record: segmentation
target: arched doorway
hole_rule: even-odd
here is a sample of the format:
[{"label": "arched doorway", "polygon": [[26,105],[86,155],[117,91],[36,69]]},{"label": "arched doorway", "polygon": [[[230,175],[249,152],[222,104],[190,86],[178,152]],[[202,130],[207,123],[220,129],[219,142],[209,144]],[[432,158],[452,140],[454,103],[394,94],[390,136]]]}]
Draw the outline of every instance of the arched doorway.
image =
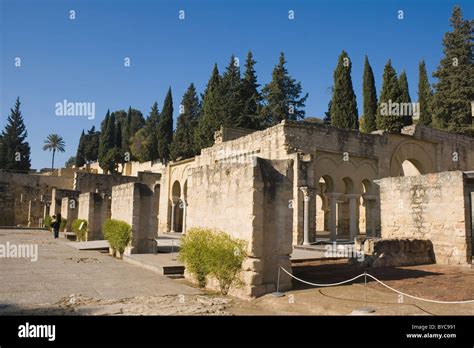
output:
[{"label": "arched doorway", "polygon": [[178,232],[182,232],[183,228],[183,213],[184,207],[183,203],[181,199],[181,187],[180,182],[176,180],[173,184],[172,188],[171,197],[171,233]]}]

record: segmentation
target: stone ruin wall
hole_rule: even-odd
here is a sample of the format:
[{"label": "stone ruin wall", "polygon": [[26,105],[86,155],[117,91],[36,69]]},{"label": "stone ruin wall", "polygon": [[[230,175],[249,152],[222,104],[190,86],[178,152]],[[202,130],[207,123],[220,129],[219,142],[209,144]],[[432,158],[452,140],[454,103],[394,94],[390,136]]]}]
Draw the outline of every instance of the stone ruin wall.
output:
[{"label": "stone ruin wall", "polygon": [[2,214],[0,217],[0,225],[11,226],[38,226],[40,217],[43,217],[45,205],[50,203],[51,191],[53,188],[64,189],[72,189],[73,183],[73,179],[69,177],[38,175],[40,174],[26,174],[18,173],[0,172],[0,207]]},{"label": "stone ruin wall", "polygon": [[379,180],[381,195],[382,225],[382,238],[411,238],[431,240],[437,264],[470,266],[472,256],[472,237],[469,195],[462,172],[454,171],[418,176],[391,178],[387,178]]},{"label": "stone ruin wall", "polygon": [[[231,293],[238,296],[259,296],[275,290],[278,264],[291,271],[289,256],[292,250],[291,239],[292,211],[288,207],[288,201],[292,195],[292,182],[288,178],[293,170],[291,161],[274,162],[259,159],[250,163],[227,163],[223,162],[199,168],[191,169],[188,184],[187,230],[193,227],[201,227],[225,231],[235,238],[244,239],[247,243],[247,258],[244,262],[242,276],[244,287],[231,289]],[[282,278],[281,289],[291,287],[291,280]],[[211,280],[210,287],[217,287],[216,282]]]}]

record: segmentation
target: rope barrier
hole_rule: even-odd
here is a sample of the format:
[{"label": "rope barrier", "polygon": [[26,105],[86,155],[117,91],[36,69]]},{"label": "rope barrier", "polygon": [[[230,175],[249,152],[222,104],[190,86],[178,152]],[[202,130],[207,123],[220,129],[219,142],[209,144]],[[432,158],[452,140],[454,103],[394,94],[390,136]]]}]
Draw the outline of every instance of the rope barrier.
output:
[{"label": "rope barrier", "polygon": [[459,304],[474,303],[474,300],[458,301],[442,301],[426,299],[408,294],[395,289],[384,283],[372,275],[368,273],[364,273],[356,276],[352,278],[341,282],[335,283],[324,284],[312,283],[301,279],[288,272],[287,270],[280,266],[283,271],[291,277],[303,283],[313,286],[322,287],[326,287],[339,285],[351,282],[363,276],[367,276],[373,279],[377,282],[390,290],[402,295],[418,300],[428,302],[444,304]]}]

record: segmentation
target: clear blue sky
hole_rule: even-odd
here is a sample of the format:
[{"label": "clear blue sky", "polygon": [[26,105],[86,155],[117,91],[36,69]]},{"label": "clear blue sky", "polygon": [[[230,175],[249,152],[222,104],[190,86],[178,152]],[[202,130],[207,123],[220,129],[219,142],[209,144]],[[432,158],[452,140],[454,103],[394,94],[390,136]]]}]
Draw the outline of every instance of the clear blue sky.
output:
[{"label": "clear blue sky", "polygon": [[[352,76],[360,114],[363,110],[361,89],[364,54],[369,56],[379,93],[384,63],[390,58],[398,73],[404,68],[407,72],[412,100],[417,100],[418,61],[425,59],[430,76],[442,56],[442,37],[449,28],[449,19],[454,4],[460,4],[465,18],[473,18],[474,1],[424,0],[296,1],[219,0],[159,1],[131,0],[0,0],[0,125],[2,129],[16,97],[20,96],[32,152],[32,168],[50,167],[50,153],[42,152],[43,141],[49,133],[59,133],[66,140],[66,152],[57,156],[57,164],[61,164],[75,154],[81,130],[100,123],[107,110],[127,109],[130,104],[147,115],[154,101],[158,101],[160,110],[168,87],[172,87],[176,117],[182,95],[192,81],[202,93],[215,61],[222,72],[233,52],[243,63],[248,49],[254,53],[259,83],[268,83],[280,51],[285,51],[290,75],[302,82],[303,90],[309,94],[306,106],[306,115],[321,117],[327,109],[334,68],[341,50],[348,52],[353,64]],[[96,120],[55,116],[55,104],[63,100],[96,102]],[[22,68],[14,68],[14,57],[21,57]],[[124,57],[131,57],[131,68],[123,67]],[[71,21],[68,14],[71,9],[76,10],[76,19]],[[295,10],[295,20],[288,20],[288,10]],[[399,20],[396,14],[399,9],[404,10],[404,20]],[[179,20],[178,12],[185,9],[186,20]]]}]

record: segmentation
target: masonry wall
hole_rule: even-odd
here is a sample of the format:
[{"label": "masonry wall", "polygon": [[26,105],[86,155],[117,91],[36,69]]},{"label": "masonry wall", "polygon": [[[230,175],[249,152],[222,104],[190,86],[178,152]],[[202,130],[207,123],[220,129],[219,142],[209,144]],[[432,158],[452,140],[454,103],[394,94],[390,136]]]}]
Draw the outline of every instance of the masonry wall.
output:
[{"label": "masonry wall", "polygon": [[432,241],[437,264],[470,266],[472,257],[471,226],[469,195],[463,174],[459,171],[452,171],[418,176],[390,178],[378,180],[380,186],[382,229],[382,238],[407,238],[426,239]]},{"label": "masonry wall", "polygon": [[109,195],[90,192],[80,194],[78,200],[79,204],[78,215],[78,219],[84,219],[88,221],[88,234],[87,236],[88,240],[104,240],[102,227],[106,219],[110,218],[111,214],[111,201]]},{"label": "masonry wall", "polygon": [[158,198],[152,190],[147,185],[138,183],[129,183],[112,187],[112,194],[111,218],[127,222],[132,228],[132,235],[131,246],[125,250],[125,254],[140,253],[148,253],[153,251],[158,229]]},{"label": "masonry wall", "polygon": [[49,197],[53,188],[64,189],[68,189],[72,188],[73,180],[71,178],[56,176],[50,176],[34,174],[25,174],[4,172],[0,172],[0,208],[2,212],[0,219],[0,225],[11,226],[15,225],[26,226],[34,226],[38,224],[39,214],[35,203],[30,204],[30,201],[42,202],[39,204],[49,204]]},{"label": "masonry wall", "polygon": [[74,189],[78,191],[85,192],[92,192],[105,193],[110,195],[112,191],[112,187],[114,186],[132,182],[137,182],[138,178],[134,176],[111,175],[101,174],[97,174],[81,172],[76,172],[74,179]]},{"label": "masonry wall", "polygon": [[[188,180],[187,215],[186,222],[188,230],[193,227],[201,227],[220,230],[229,233],[232,237],[242,239],[247,242],[247,253],[248,257],[243,266],[242,279],[244,283],[244,287],[231,289],[231,293],[238,296],[257,296],[274,291],[277,281],[278,264],[291,271],[289,256],[291,252],[291,241],[292,211],[288,207],[288,202],[292,195],[292,182],[283,177],[293,168],[286,162],[274,170],[272,162],[266,162],[257,158],[254,162],[232,163],[220,162],[212,165],[191,169],[191,174]],[[289,279],[282,279],[282,288],[288,288],[292,285]]]}]

